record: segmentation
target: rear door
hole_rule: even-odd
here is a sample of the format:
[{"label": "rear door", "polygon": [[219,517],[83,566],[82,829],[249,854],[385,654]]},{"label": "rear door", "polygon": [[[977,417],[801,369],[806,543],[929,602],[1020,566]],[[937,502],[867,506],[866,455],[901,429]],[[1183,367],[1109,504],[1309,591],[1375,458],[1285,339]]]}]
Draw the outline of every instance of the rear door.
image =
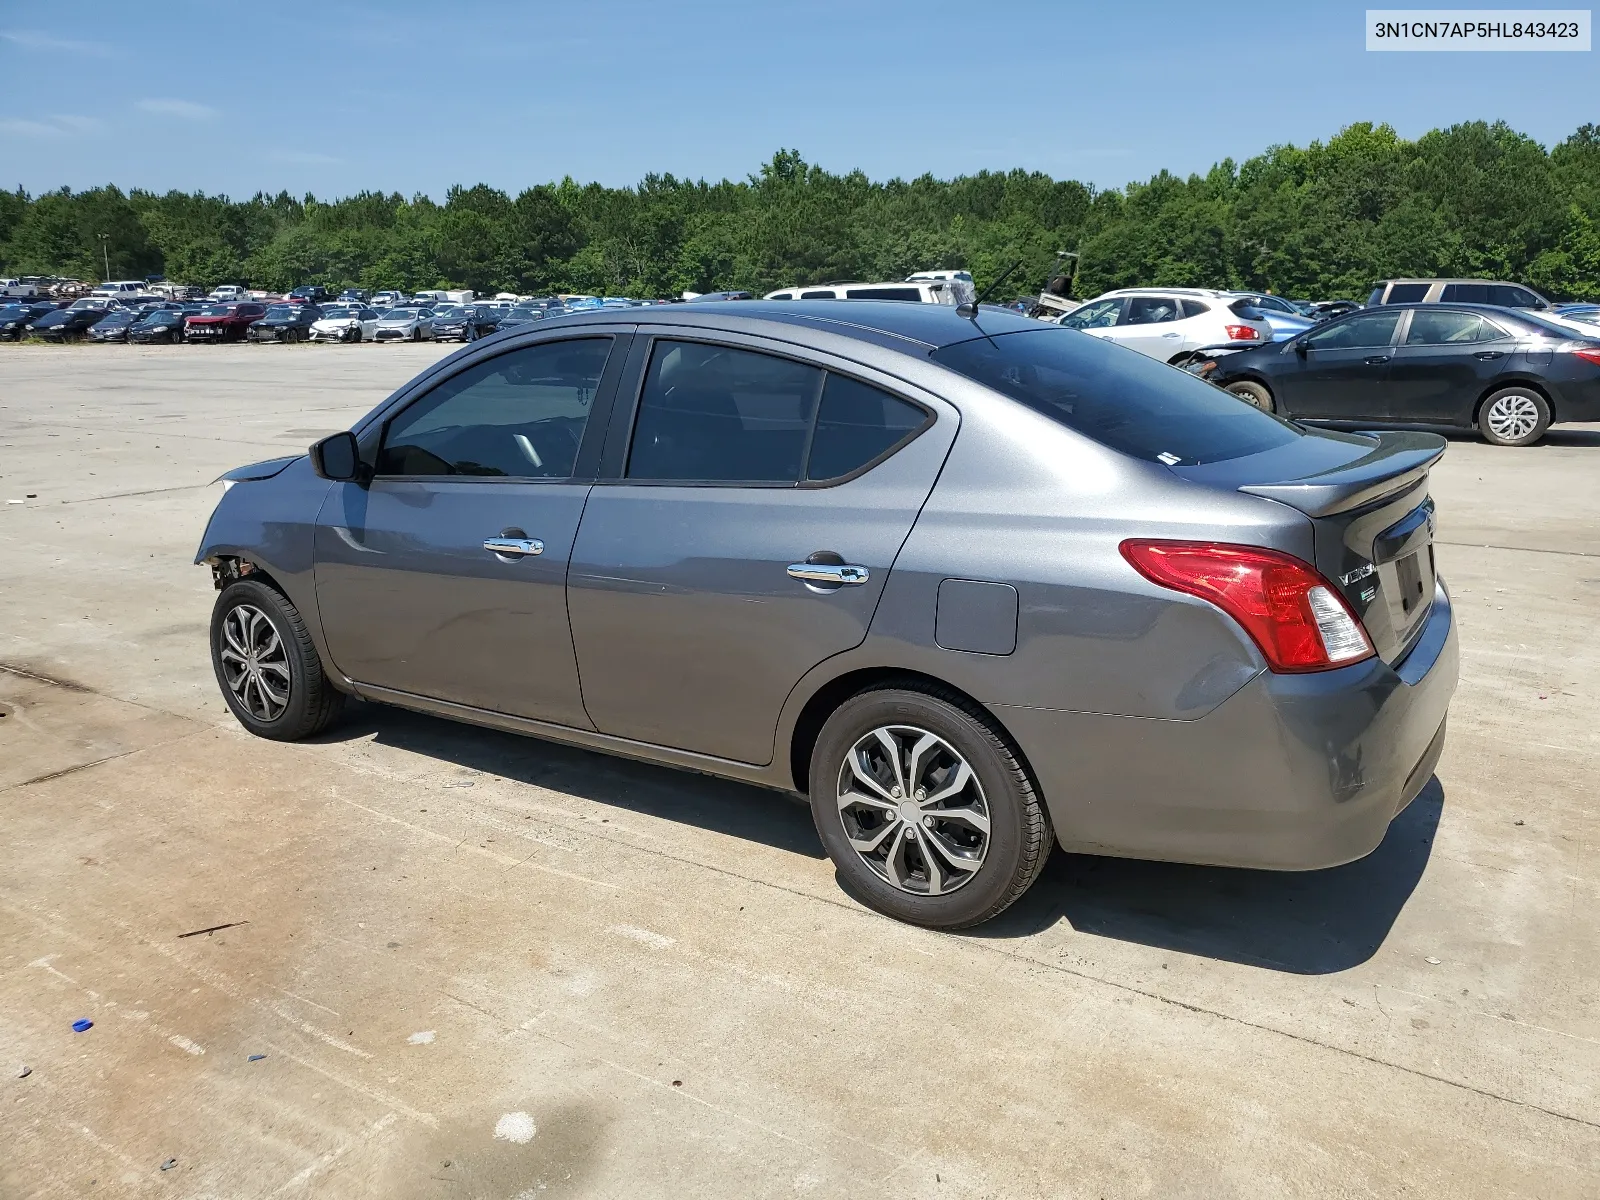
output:
[{"label": "rear door", "polygon": [[1387,387],[1390,420],[1470,425],[1476,399],[1506,367],[1516,343],[1506,331],[1479,313],[1431,306],[1410,310],[1390,365]]},{"label": "rear door", "polygon": [[571,726],[589,727],[581,702],[566,605],[566,569],[605,433],[605,404],[620,369],[626,333],[544,340],[480,356],[425,389],[384,423],[374,477],[367,486],[335,484],[325,502],[315,532],[315,579],[324,631],[335,666],[360,684]]},{"label": "rear door", "polygon": [[1130,296],[1111,336],[1118,343],[1163,361],[1170,359],[1184,349],[1184,328],[1180,301],[1177,297],[1142,295]]},{"label": "rear door", "polygon": [[1306,352],[1303,369],[1295,374],[1293,392],[1284,397],[1289,415],[1330,420],[1384,420],[1389,416],[1387,385],[1394,341],[1403,310],[1382,308],[1337,320],[1305,336],[1303,343]]},{"label": "rear door", "polygon": [[569,573],[569,605],[586,710],[597,729],[610,734],[752,764],[771,762],[777,717],[790,690],[812,666],[863,641],[890,568],[937,476],[954,434],[957,414],[947,405],[861,366],[759,339],[686,330],[638,340],[615,420],[607,465],[586,506]]}]

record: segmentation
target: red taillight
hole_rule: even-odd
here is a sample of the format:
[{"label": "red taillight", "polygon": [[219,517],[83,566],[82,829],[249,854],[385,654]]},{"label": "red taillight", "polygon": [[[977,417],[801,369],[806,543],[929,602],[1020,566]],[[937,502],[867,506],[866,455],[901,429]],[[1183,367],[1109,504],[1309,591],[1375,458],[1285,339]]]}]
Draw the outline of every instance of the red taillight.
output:
[{"label": "red taillight", "polygon": [[1259,332],[1251,326],[1243,325],[1225,325],[1225,332],[1230,341],[1240,341],[1259,340],[1260,336]]},{"label": "red taillight", "polygon": [[1572,353],[1576,356],[1582,358],[1595,364],[1600,366],[1600,348],[1583,348],[1573,350]]},{"label": "red taillight", "polygon": [[1256,547],[1199,542],[1130,540],[1120,543],[1121,554],[1139,572],[1154,583],[1207,600],[1223,610],[1247,632],[1275,672],[1300,673],[1334,669],[1368,658],[1375,652],[1363,628],[1333,585],[1305,561],[1284,553]]}]

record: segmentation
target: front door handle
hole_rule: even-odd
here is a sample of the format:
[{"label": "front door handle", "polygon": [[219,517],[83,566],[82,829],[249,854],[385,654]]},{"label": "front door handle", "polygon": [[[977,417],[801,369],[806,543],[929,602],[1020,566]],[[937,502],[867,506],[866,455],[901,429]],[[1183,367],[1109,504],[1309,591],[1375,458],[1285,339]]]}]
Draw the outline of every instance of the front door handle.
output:
[{"label": "front door handle", "polygon": [[1365,363],[1371,365],[1380,365],[1391,360],[1389,355],[1377,355],[1365,358]]},{"label": "front door handle", "polygon": [[1164,338],[1171,339],[1175,339],[1182,336],[1180,332],[1173,331],[1169,332],[1166,332],[1161,335]]},{"label": "front door handle", "polygon": [[1474,357],[1481,360],[1493,360],[1504,356],[1504,352],[1498,351],[1482,351],[1475,353]]},{"label": "front door handle", "polygon": [[790,577],[810,583],[841,585],[864,585],[869,579],[869,569],[859,565],[804,562],[788,565],[787,572]]},{"label": "front door handle", "polygon": [[542,554],[545,546],[541,540],[527,537],[494,537],[483,540],[483,548],[497,555],[520,558],[526,556],[536,556]]}]

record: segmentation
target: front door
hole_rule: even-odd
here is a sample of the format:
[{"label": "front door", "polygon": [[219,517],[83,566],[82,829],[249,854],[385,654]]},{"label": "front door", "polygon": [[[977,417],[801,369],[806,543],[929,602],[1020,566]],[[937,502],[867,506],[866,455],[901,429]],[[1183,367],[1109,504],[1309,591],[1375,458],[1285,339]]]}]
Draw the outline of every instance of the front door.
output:
[{"label": "front door", "polygon": [[317,596],[326,639],[336,667],[360,684],[586,728],[566,608],[565,575],[590,483],[573,478],[581,448],[604,436],[603,419],[590,428],[589,416],[615,339],[605,336],[535,343],[477,361],[429,389],[387,422],[370,485],[337,484],[322,507],[315,538]]},{"label": "front door", "polygon": [[1353,421],[1386,419],[1388,408],[1386,387],[1393,350],[1392,343],[1401,314],[1400,310],[1380,310],[1354,315],[1304,337],[1305,357],[1301,369],[1293,375],[1293,386],[1283,398],[1288,416]]},{"label": "front door", "polygon": [[1475,401],[1507,365],[1517,344],[1509,335],[1478,313],[1431,307],[1412,309],[1409,325],[1400,344],[1395,349],[1389,375],[1390,418],[1401,422],[1472,424]]},{"label": "front door", "polygon": [[658,337],[650,348],[626,454],[614,480],[597,483],[585,510],[569,575],[569,604],[586,709],[599,731],[756,765],[770,762],[779,710],[795,685],[814,665],[863,641],[892,565],[937,475],[954,434],[955,413],[933,401],[918,404],[859,377],[744,347]]}]

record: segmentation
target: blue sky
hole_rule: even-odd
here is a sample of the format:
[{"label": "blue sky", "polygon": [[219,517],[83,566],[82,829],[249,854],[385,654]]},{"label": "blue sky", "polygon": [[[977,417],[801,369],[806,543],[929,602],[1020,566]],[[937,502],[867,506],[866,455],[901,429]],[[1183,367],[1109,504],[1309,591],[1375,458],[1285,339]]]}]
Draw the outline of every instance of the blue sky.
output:
[{"label": "blue sky", "polygon": [[164,0],[151,4],[0,4],[0,186],[41,190],[102,184],[249,195],[259,190],[338,195],[366,189],[441,196],[451,184],[484,182],[511,191],[566,175],[620,186],[653,171],[702,178],[744,177],[782,146],[836,171],[859,168],[876,178],[1024,167],[1109,188],[1168,167],[1184,174],[1279,143],[1325,138],[1352,121],[1387,121],[1407,137],[1458,120],[1500,118],[1549,145],[1600,114],[1600,76],[1593,54],[1367,53],[1361,5],[1344,3],[1140,3],[1124,0],[987,3],[925,0],[569,0],[565,3],[442,0],[415,2]]}]

